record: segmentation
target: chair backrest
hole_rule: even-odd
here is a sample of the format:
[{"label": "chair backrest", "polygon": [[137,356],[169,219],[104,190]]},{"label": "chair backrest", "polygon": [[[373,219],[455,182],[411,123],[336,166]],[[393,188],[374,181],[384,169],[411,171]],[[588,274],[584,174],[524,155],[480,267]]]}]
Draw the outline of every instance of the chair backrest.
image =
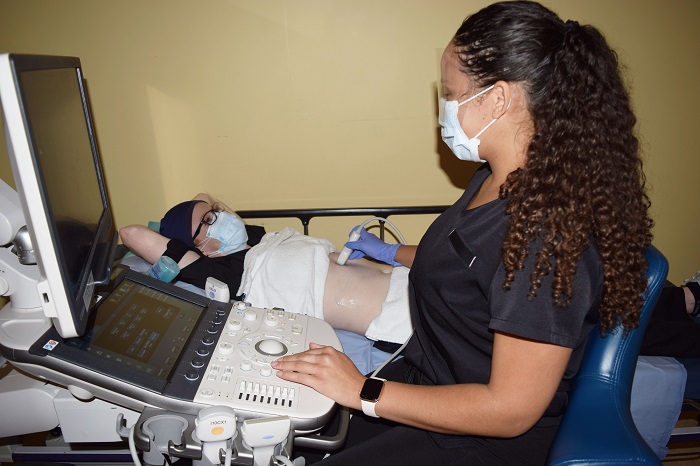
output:
[{"label": "chair backrest", "polygon": [[636,429],[630,411],[630,400],[633,377],[643,336],[667,276],[668,262],[658,249],[652,246],[644,253],[648,262],[647,277],[648,284],[640,319],[639,327],[626,334],[618,327],[603,338],[600,334],[600,328],[596,326],[589,337],[579,372],[575,378],[568,406],[549,454],[548,465],[563,465],[646,464],[661,465],[660,461]]}]

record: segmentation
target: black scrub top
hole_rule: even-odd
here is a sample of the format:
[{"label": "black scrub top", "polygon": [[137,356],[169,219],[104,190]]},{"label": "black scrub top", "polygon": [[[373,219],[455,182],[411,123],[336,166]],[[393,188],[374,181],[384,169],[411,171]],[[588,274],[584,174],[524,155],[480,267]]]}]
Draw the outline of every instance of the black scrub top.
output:
[{"label": "black scrub top", "polygon": [[601,260],[594,246],[589,247],[581,257],[575,277],[573,297],[567,309],[554,305],[551,286],[553,273],[542,279],[542,285],[534,299],[528,299],[534,254],[528,254],[523,271],[517,272],[509,290],[503,287],[505,274],[501,260],[501,247],[509,220],[505,212],[506,201],[499,199],[467,211],[466,206],[490,173],[488,165],[484,165],[475,174],[462,197],[433,223],[420,242],[409,277],[409,295],[412,319],[416,330],[404,353],[407,361],[419,370],[424,384],[487,383],[490,377],[494,335],[495,331],[575,349],[562,380],[570,380],[578,371],[586,340],[598,317],[597,312],[601,297],[603,273]]}]

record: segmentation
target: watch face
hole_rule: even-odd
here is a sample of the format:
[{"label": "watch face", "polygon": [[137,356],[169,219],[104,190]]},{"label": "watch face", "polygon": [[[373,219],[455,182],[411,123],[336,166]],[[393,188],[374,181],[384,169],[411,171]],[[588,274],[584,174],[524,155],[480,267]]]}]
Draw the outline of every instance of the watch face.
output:
[{"label": "watch face", "polygon": [[379,398],[384,386],[384,381],[379,379],[372,378],[368,378],[365,382],[360,393],[361,400],[372,401],[376,402]]}]

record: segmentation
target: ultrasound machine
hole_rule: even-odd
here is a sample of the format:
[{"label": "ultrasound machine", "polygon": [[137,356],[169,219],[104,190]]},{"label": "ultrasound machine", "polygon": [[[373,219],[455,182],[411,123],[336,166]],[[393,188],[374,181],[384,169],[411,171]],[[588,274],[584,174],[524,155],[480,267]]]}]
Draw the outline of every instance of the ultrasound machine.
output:
[{"label": "ultrasound machine", "polygon": [[[79,58],[5,54],[0,56],[0,87],[4,132],[16,190],[0,179],[0,259],[0,294],[10,298],[0,312],[0,429],[0,438],[52,429],[59,426],[66,442],[112,442],[128,439],[130,461],[157,465],[181,460],[195,465],[236,464],[261,466],[303,463],[303,458],[292,460],[293,444],[332,450],[344,437],[319,435],[337,409],[333,401],[307,387],[277,378],[269,363],[280,356],[307,350],[310,341],[342,348],[333,328],[321,320],[277,308],[261,309],[242,301],[216,301],[120,266],[112,267],[118,237],[116,233],[97,146],[81,64]],[[76,462],[74,455],[59,461]],[[13,460],[36,460],[32,456]]]}]

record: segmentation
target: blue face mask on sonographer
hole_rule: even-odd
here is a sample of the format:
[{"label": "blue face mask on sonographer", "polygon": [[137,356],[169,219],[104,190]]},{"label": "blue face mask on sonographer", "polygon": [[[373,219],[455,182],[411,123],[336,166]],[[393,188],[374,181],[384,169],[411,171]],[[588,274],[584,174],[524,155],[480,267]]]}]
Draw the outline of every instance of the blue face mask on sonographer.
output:
[{"label": "blue face mask on sonographer", "polygon": [[469,138],[464,132],[458,117],[458,111],[459,107],[471,101],[494,88],[492,85],[471,97],[461,102],[455,101],[448,101],[444,98],[440,98],[440,109],[438,122],[441,127],[441,135],[443,140],[457,157],[461,160],[477,162],[486,162],[479,155],[478,148],[480,143],[479,136],[494,123],[498,119],[494,119],[489,123],[480,131],[473,138]]}]

